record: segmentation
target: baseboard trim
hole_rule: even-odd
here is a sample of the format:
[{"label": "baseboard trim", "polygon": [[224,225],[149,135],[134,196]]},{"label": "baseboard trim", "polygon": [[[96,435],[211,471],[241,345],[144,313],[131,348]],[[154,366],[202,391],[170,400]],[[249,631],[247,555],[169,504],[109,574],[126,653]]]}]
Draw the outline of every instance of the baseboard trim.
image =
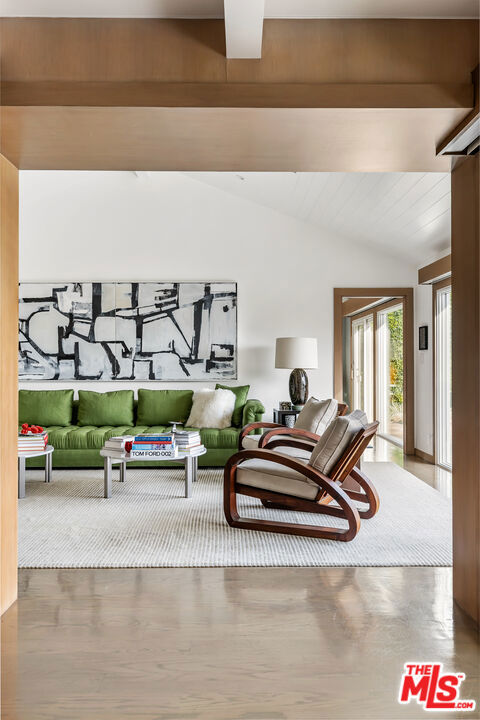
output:
[{"label": "baseboard trim", "polygon": [[427,462],[431,464],[435,464],[435,460],[433,455],[430,454],[418,449],[419,448],[415,448],[414,454],[418,457]]}]

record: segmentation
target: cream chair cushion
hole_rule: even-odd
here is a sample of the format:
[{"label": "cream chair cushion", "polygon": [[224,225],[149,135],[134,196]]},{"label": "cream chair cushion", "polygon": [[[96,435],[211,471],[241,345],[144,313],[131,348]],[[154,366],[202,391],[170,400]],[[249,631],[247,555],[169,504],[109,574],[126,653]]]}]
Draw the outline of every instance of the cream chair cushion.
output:
[{"label": "cream chair cushion", "polygon": [[319,400],[313,397],[310,397],[298,416],[294,426],[296,428],[308,431],[319,435],[323,435],[326,429],[335,418],[338,411],[338,401],[334,399]]},{"label": "cream chair cushion", "polygon": [[242,441],[242,445],[243,449],[258,449],[258,444],[261,437],[260,433],[255,435],[246,435]]},{"label": "cream chair cushion", "polygon": [[266,460],[252,459],[243,462],[238,466],[236,476],[236,482],[253,487],[289,495],[300,498],[312,500],[315,499],[319,491],[319,486],[315,483],[304,476],[299,472],[278,464]]},{"label": "cream chair cushion", "polygon": [[348,415],[338,417],[331,424],[316,445],[311,455],[309,463],[325,475],[328,475],[340,459],[358,432],[366,427],[368,423],[367,417],[363,411],[357,410]]}]

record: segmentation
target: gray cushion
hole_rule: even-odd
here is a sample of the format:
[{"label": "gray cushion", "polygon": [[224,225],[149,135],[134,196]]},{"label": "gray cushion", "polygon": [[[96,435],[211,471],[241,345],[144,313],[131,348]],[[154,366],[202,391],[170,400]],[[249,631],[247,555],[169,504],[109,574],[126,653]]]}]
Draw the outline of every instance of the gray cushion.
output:
[{"label": "gray cushion", "polygon": [[357,410],[348,415],[337,417],[331,424],[316,445],[311,455],[309,463],[314,467],[324,474],[328,476],[331,471],[340,459],[358,432],[366,427],[368,423],[367,417],[363,411]]},{"label": "gray cushion", "polygon": [[319,400],[311,396],[299,414],[294,427],[314,433],[318,435],[323,435],[327,427],[336,417],[338,410],[338,403],[336,399]]},{"label": "gray cushion", "polygon": [[256,459],[252,459],[244,462],[239,465],[237,470],[236,479],[238,483],[258,488],[289,495],[296,497],[313,500],[317,495],[319,491],[319,486],[315,483],[302,475],[301,473],[294,470],[269,461]]}]

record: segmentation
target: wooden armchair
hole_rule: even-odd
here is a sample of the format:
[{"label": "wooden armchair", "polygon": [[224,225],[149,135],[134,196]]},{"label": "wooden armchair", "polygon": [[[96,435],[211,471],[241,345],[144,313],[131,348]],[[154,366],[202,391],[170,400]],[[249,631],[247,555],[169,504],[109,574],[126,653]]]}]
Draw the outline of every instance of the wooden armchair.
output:
[{"label": "wooden armchair", "polygon": [[[360,518],[368,519],[375,515],[379,507],[378,495],[372,483],[356,465],[378,428],[378,422],[374,422],[358,432],[334,467],[327,476],[314,467],[297,459],[268,449],[242,450],[231,457],[226,464],[224,474],[224,511],[227,522],[231,527],[345,541],[352,541],[360,527]],[[348,528],[311,525],[240,517],[237,508],[237,494],[258,498],[266,508],[326,514],[342,518],[348,521]],[[357,504],[366,505],[364,509],[357,509]],[[331,506],[333,500],[337,505]]]},{"label": "wooden armchair", "polygon": [[[242,429],[239,435],[239,440],[238,449],[242,451],[244,438],[250,434],[254,430],[267,427],[267,431],[260,436],[258,444],[258,448],[262,448],[273,441],[275,445],[269,445],[269,448],[281,446],[286,444],[291,436],[294,440],[301,437],[304,442],[310,441],[313,446],[320,438],[320,436],[298,428],[290,428],[280,424],[262,421],[247,424]],[[348,405],[344,403],[338,403],[338,407],[337,416],[342,416],[346,414],[348,410]],[[275,437],[279,435],[285,436],[280,440]],[[289,441],[289,445],[294,446]]]}]

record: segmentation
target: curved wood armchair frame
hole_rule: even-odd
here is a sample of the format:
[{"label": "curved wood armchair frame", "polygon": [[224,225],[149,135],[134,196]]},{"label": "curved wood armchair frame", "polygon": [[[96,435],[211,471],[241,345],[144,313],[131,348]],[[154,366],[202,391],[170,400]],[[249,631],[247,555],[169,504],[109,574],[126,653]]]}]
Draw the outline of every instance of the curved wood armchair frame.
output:
[{"label": "curved wood armchair frame", "polygon": [[[224,473],[224,513],[229,526],[246,529],[299,535],[336,540],[347,542],[353,540],[360,527],[360,518],[368,519],[375,515],[379,507],[378,495],[370,480],[355,466],[378,427],[378,423],[373,423],[358,433],[344,454],[328,477],[312,466],[304,464],[296,459],[264,448],[239,451],[228,460]],[[250,459],[262,459],[295,470],[318,485],[318,493],[313,500],[302,499],[293,496],[244,485],[237,481],[237,470],[241,463]],[[333,515],[347,520],[348,528],[310,525],[240,517],[237,506],[236,494],[246,495],[260,499],[265,507]],[[361,487],[361,491],[343,488],[342,484],[350,478]],[[357,509],[356,503],[367,504],[367,509]],[[338,504],[334,506],[330,505],[333,500]]]},{"label": "curved wood armchair frame", "polygon": [[[303,434],[304,439],[310,439],[315,444],[320,439],[319,435],[295,428],[290,428],[280,424],[271,422],[263,422],[258,422],[250,423],[242,427],[241,431],[239,435],[238,446],[239,451],[243,449],[243,439],[254,430],[262,428],[268,428],[267,432],[262,434],[259,441],[259,448],[264,447],[277,435],[281,434],[287,436],[284,440],[288,440],[288,436]],[[338,403],[337,416],[344,415],[348,412],[348,405],[344,403]]]}]

